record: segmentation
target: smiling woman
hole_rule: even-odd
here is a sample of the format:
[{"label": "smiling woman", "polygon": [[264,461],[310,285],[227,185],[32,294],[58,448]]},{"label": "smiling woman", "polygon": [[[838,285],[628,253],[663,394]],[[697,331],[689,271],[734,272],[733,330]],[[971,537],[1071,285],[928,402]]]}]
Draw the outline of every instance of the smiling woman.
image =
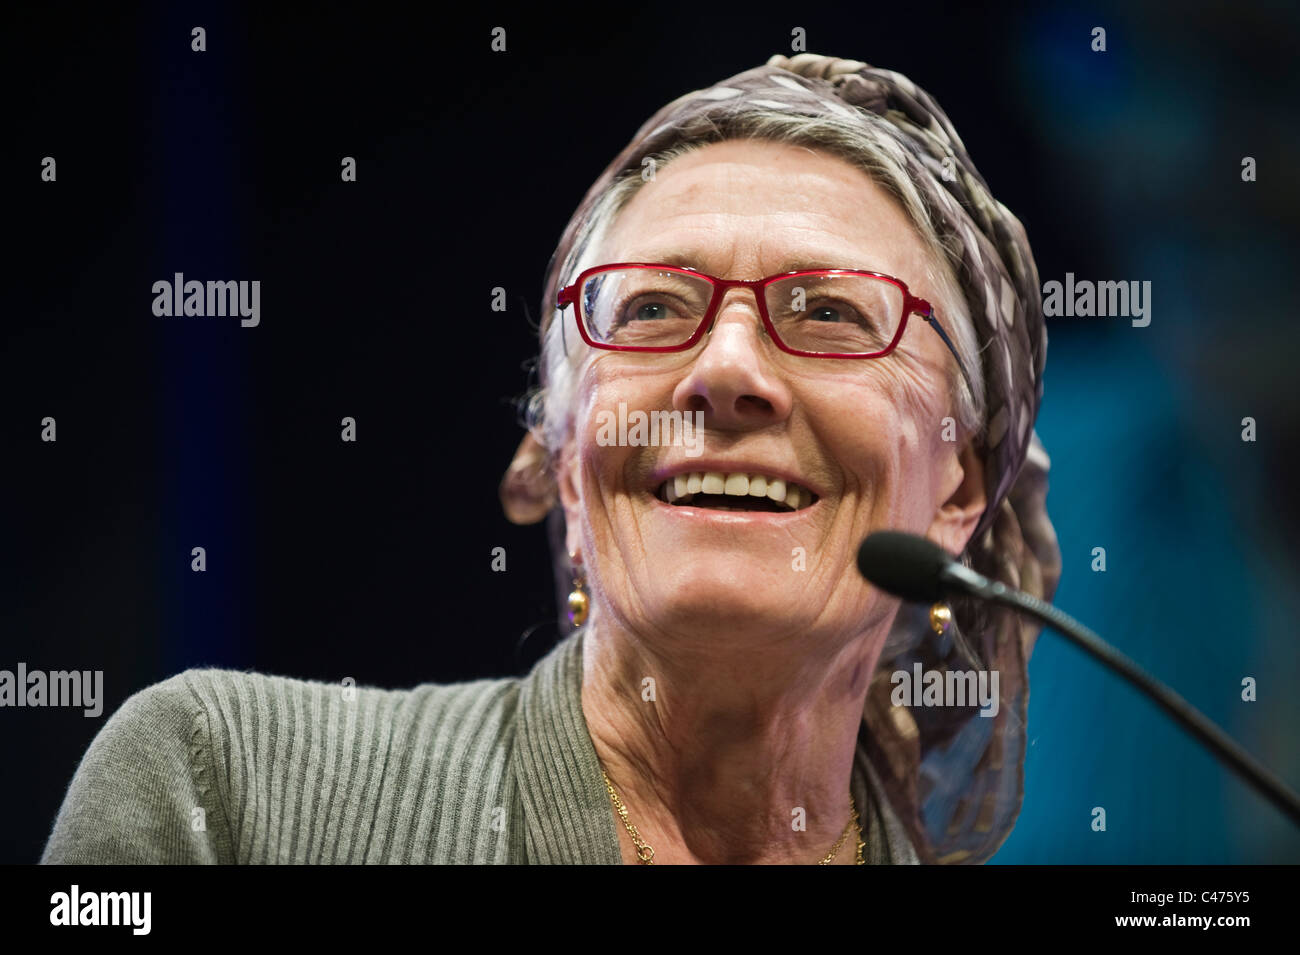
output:
[{"label": "smiling woman", "polygon": [[[527,400],[527,433],[501,487],[506,514],[519,524],[549,519],[574,627],[527,676],[390,691],[216,670],[190,670],[136,694],[107,722],[79,767],[43,855],[47,862],[401,862],[874,864],[987,860],[1014,826],[1023,790],[1027,659],[1036,633],[1010,616],[979,616],[968,606],[907,609],[855,573],[857,546],[871,532],[889,528],[927,535],[986,574],[1050,599],[1060,561],[1044,505],[1047,461],[1033,434],[1046,350],[1036,271],[1023,228],[988,192],[943,111],[906,77],[858,62],[804,55],[783,58],[672,102],[648,121],[589,191],[565,231],[547,274],[538,389]],[[891,670],[990,670],[997,706],[893,706]],[[653,440],[614,421],[677,421],[683,440]]]},{"label": "smiling woman", "polygon": [[[859,62],[804,55],[784,58],[679,99],[651,118],[589,191],[551,260],[538,388],[527,403],[528,434],[501,488],[506,513],[521,524],[562,513],[555,564],[589,613],[569,640],[583,644],[583,709],[611,802],[619,813],[625,862],[809,862],[851,830],[866,806],[897,839],[866,849],[871,861],[984,861],[1010,833],[1022,799],[1026,663],[1036,632],[1007,617],[978,616],[973,607],[935,608],[936,627],[863,582],[853,570],[857,545],[870,532],[890,527],[925,534],[989,573],[1051,597],[1060,558],[1044,506],[1047,460],[1033,433],[1046,349],[1036,272],[1021,224],[990,196],[943,111],[909,79]],[[944,670],[959,664],[1002,676],[995,720],[973,720],[970,706],[936,715],[889,702],[889,672],[922,664]],[[689,461],[678,451],[594,440],[594,424],[615,407],[703,413],[702,457]]]}]

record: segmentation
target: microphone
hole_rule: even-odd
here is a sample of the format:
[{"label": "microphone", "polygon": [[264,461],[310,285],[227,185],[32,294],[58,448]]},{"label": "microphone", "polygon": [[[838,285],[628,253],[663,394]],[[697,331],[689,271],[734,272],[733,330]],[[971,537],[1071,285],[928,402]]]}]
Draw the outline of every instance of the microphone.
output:
[{"label": "microphone", "polygon": [[878,588],[909,602],[934,602],[954,593],[1010,607],[1055,630],[1141,691],[1226,765],[1234,770],[1300,826],[1300,797],[1268,769],[1174,691],[1142,670],[1138,665],[1087,628],[1051,604],[986,577],[962,565],[938,545],[925,538],[901,532],[883,531],[870,534],[859,547],[856,564],[863,577]]}]

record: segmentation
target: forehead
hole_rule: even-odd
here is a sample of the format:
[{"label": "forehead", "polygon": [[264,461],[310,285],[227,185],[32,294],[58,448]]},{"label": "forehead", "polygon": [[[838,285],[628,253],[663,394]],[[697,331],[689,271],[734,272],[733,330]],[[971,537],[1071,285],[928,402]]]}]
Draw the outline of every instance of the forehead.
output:
[{"label": "forehead", "polygon": [[722,277],[753,278],[801,268],[832,267],[877,270],[919,284],[924,273],[925,246],[898,202],[861,169],[840,158],[803,147],[759,141],[727,141],[702,147],[657,170],[654,179],[642,184],[615,220],[602,245],[604,261],[649,261],[693,267]]}]

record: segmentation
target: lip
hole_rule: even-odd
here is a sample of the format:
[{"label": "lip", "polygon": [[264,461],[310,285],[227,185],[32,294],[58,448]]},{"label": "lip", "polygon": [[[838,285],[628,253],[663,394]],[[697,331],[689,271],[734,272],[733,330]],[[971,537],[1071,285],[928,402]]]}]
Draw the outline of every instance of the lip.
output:
[{"label": "lip", "polygon": [[796,484],[812,493],[819,500],[810,506],[815,506],[824,495],[823,490],[813,485],[804,477],[791,470],[750,462],[727,462],[702,458],[676,464],[653,472],[648,490],[652,496],[665,481],[678,475],[699,472],[706,472],[758,474]]},{"label": "lip", "polygon": [[671,504],[662,501],[652,491],[647,496],[653,505],[679,519],[689,521],[704,521],[732,525],[742,524],[779,525],[804,519],[821,505],[821,499],[797,511],[776,512],[772,511],[736,511]]}]

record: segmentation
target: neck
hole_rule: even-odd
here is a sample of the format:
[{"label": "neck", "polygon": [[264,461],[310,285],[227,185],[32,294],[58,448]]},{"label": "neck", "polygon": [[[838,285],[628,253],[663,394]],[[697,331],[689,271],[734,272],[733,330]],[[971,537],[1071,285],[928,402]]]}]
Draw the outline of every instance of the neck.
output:
[{"label": "neck", "polygon": [[[868,683],[883,644],[885,629],[818,642],[802,634],[763,638],[761,648],[730,633],[725,643],[659,635],[650,643],[595,612],[584,633],[583,709],[597,754],[631,821],[660,864],[812,864],[826,857],[850,820],[850,788],[854,757]],[[842,843],[831,864],[855,864],[857,830]],[[632,840],[616,816],[625,862],[636,862]]]}]

